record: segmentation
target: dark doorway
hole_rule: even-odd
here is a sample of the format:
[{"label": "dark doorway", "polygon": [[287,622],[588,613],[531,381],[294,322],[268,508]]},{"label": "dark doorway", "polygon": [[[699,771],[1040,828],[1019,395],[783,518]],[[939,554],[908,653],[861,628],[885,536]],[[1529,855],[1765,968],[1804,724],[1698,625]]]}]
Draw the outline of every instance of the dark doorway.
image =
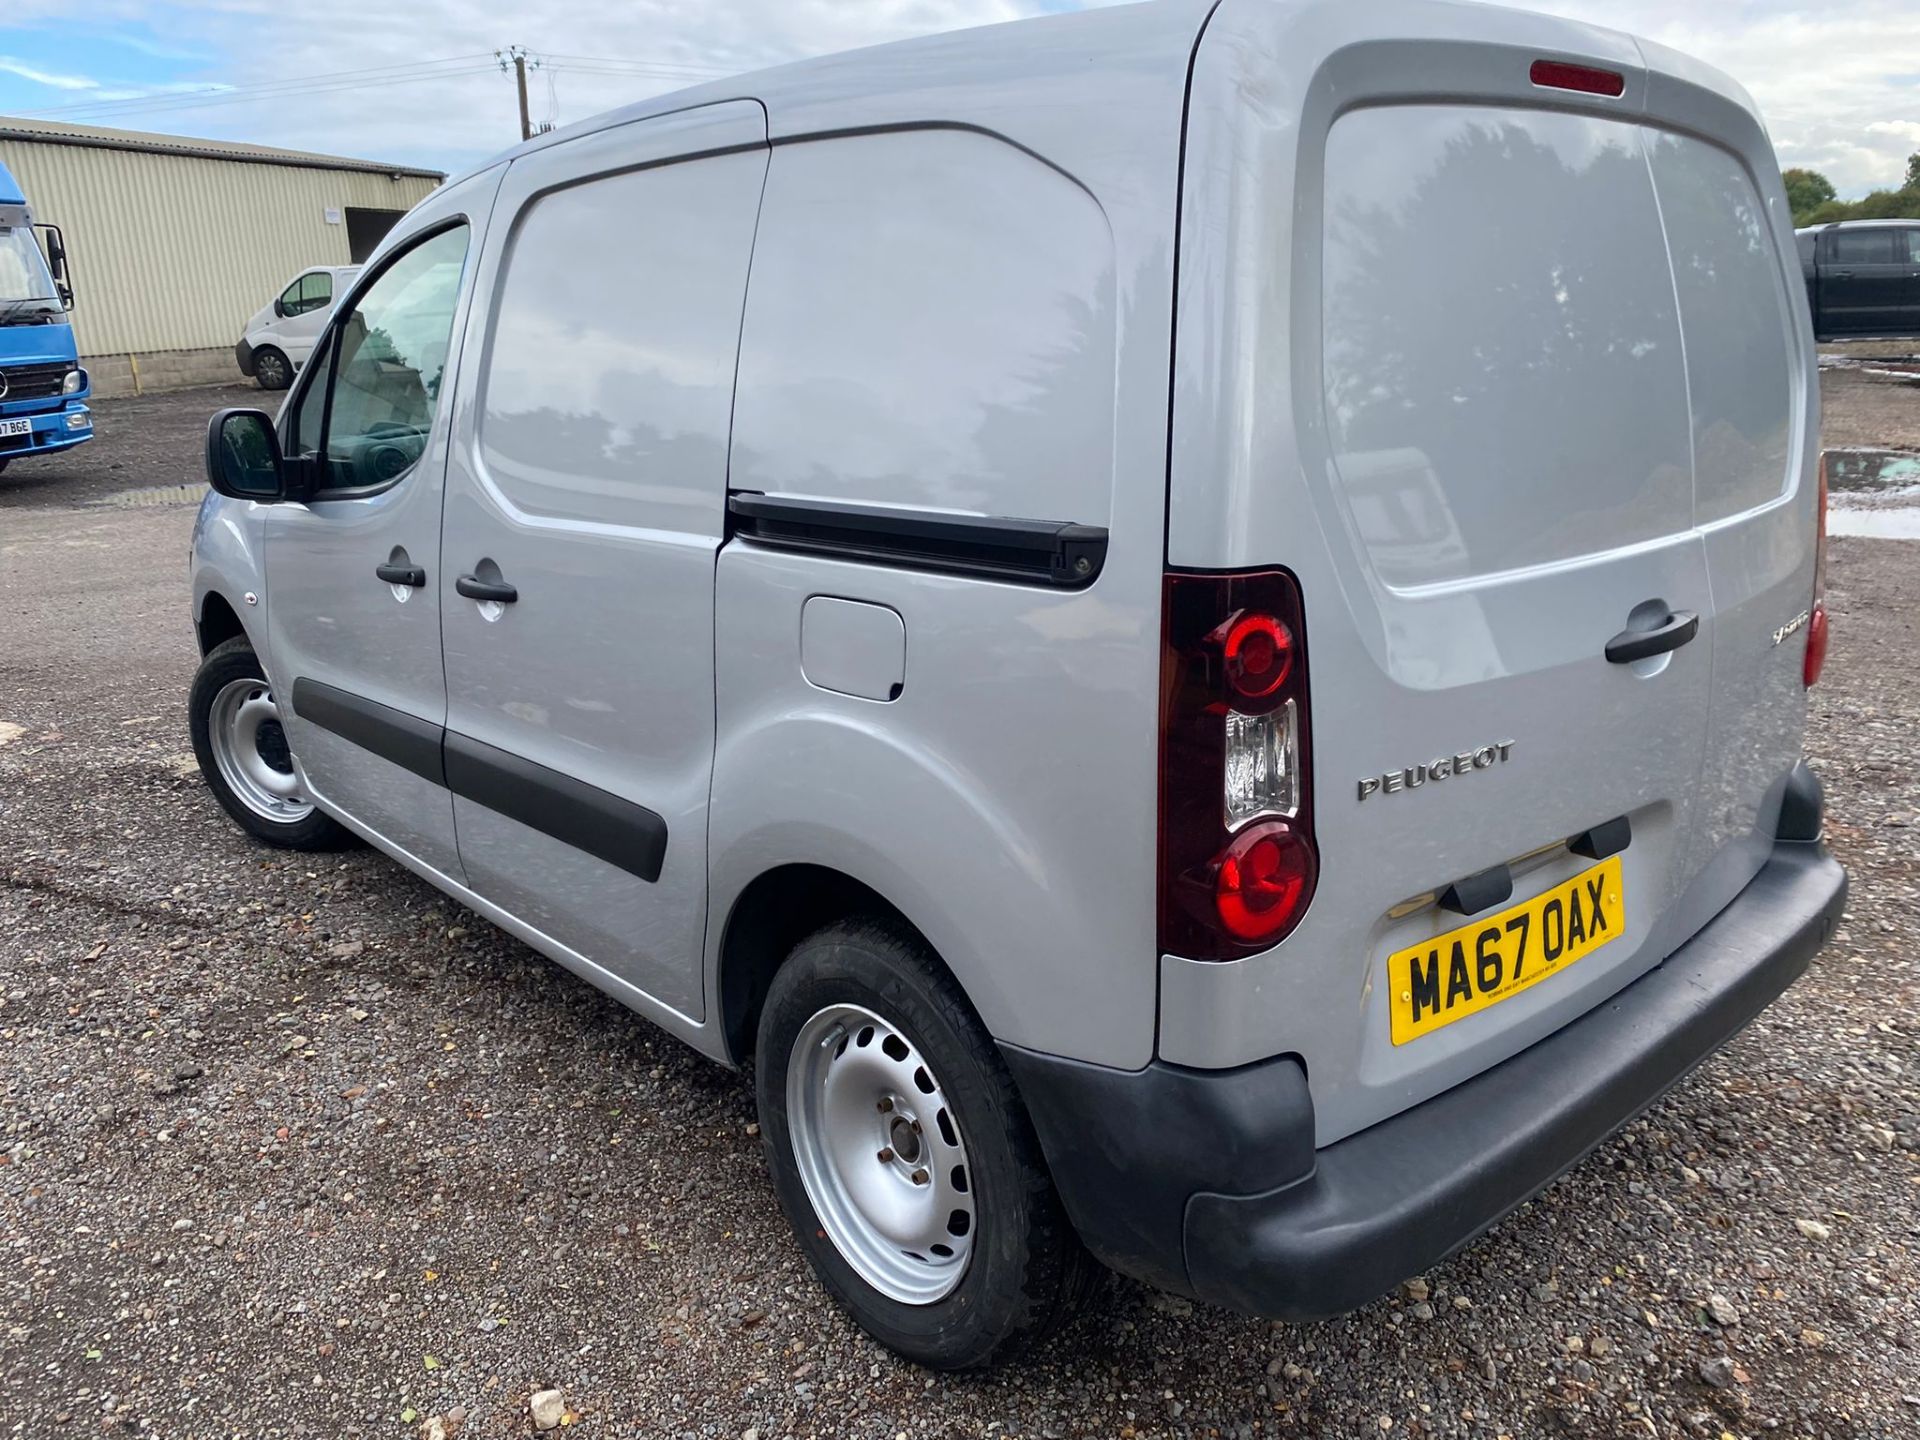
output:
[{"label": "dark doorway", "polygon": [[345,207],[344,217],[348,235],[351,263],[362,263],[405,212],[397,210]]}]

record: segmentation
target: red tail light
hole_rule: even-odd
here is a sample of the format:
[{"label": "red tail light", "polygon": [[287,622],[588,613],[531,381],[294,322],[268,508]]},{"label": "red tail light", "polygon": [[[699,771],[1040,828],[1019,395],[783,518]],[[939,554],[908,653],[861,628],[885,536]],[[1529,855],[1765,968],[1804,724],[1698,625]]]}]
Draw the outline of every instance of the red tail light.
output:
[{"label": "red tail light", "polygon": [[1827,458],[1823,452],[1820,460],[1818,476],[1818,527],[1813,601],[1809,618],[1803,664],[1803,684],[1810,689],[1819,680],[1827,654],[1829,634],[1829,621],[1824,606],[1824,594],[1827,550],[1827,517],[1828,505]]},{"label": "red tail light", "polygon": [[1193,959],[1227,959],[1271,948],[1298,924],[1310,901],[1317,877],[1309,779],[1307,661],[1298,583],[1284,571],[1240,574],[1168,574],[1164,585],[1159,846],[1159,938],[1162,952]]},{"label": "red tail light", "polygon": [[1616,97],[1624,94],[1625,80],[1622,73],[1563,62],[1536,59],[1530,67],[1530,81],[1537,86]]}]

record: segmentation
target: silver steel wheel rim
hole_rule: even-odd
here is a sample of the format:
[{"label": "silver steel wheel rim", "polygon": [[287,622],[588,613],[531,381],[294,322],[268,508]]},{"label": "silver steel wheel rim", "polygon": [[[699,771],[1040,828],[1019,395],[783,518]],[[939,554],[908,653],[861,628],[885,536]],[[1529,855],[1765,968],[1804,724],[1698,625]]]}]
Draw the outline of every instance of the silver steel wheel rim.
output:
[{"label": "silver steel wheel rim", "polygon": [[277,751],[284,753],[285,745],[278,709],[265,680],[245,678],[229,682],[215,696],[209,714],[209,740],[219,773],[231,792],[252,812],[269,821],[282,824],[299,822],[313,813],[313,803],[304,796],[299,778],[288,761],[286,769],[279,768],[274,737],[279,736]]},{"label": "silver steel wheel rim", "polygon": [[795,1038],[787,1074],[787,1113],[794,1156],[815,1215],[835,1247],[866,1283],[895,1302],[930,1305],[952,1292],[966,1273],[976,1228],[974,1196],[963,1136],[936,1077],[905,1033],[881,1016],[860,1006],[832,1005],[813,1014]]},{"label": "silver steel wheel rim", "polygon": [[274,355],[263,355],[256,358],[256,370],[262,380],[267,382],[268,388],[278,388],[286,377],[286,366]]}]

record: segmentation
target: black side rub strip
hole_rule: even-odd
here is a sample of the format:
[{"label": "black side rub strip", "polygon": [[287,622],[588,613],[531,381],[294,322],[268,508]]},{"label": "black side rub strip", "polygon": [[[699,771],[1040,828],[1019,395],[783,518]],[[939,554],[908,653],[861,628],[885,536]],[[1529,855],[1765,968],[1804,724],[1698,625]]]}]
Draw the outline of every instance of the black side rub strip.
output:
[{"label": "black side rub strip", "polygon": [[1105,564],[1108,530],[1070,522],[953,515],[940,512],[892,509],[809,499],[777,498],[737,491],[728,498],[734,533],[761,545],[858,561],[1078,589],[1094,582]]},{"label": "black side rub strip", "polygon": [[444,729],[439,725],[311,679],[297,678],[292,689],[295,715],[419,776],[652,883],[660,877],[667,840],[665,819],[647,808],[506,751]]},{"label": "black side rub strip", "polygon": [[649,809],[511,753],[448,730],[444,742],[445,782],[455,793],[651,882],[659,880],[667,841],[665,819]]},{"label": "black side rub strip", "polygon": [[295,715],[438,785],[447,785],[442,756],[442,726],[399,710],[303,677],[295,679],[291,704]]}]

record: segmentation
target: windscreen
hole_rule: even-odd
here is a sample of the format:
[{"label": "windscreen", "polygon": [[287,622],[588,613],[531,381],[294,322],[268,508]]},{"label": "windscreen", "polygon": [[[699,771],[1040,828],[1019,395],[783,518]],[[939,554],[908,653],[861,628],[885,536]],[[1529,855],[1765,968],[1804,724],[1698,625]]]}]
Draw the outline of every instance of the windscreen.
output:
[{"label": "windscreen", "polygon": [[31,229],[22,226],[0,229],[0,321],[21,312],[37,315],[48,308],[60,312],[62,304],[40,248]]}]

